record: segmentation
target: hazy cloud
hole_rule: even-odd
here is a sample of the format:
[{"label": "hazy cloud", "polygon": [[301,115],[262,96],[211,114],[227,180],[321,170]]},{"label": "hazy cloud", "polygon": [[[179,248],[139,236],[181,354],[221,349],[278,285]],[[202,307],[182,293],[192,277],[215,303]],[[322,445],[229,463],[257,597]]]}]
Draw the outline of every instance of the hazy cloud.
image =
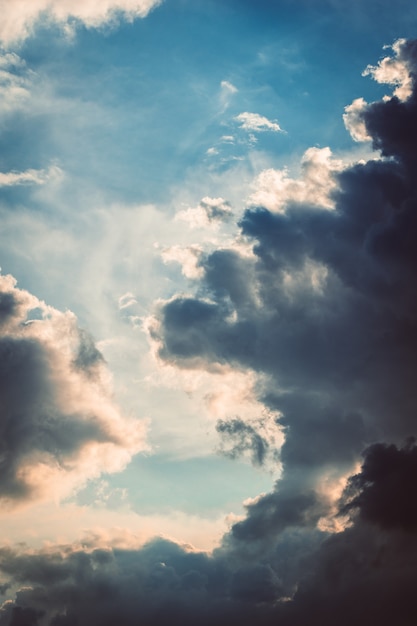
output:
[{"label": "hazy cloud", "polygon": [[199,203],[197,207],[178,211],[175,217],[176,220],[182,220],[188,223],[191,228],[206,228],[210,226],[216,227],[219,223],[230,220],[233,214],[232,207],[228,201],[220,197],[218,198],[204,197]]}]

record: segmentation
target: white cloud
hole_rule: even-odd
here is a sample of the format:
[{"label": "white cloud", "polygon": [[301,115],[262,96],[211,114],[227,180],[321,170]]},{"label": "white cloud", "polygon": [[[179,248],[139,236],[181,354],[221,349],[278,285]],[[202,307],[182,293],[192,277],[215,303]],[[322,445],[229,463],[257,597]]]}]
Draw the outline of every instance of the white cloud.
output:
[{"label": "white cloud", "polygon": [[79,21],[88,27],[96,28],[108,23],[112,23],[117,20],[118,15],[129,21],[146,16],[152,9],[160,4],[162,0],[2,0],[1,6],[0,39],[5,46],[23,40],[31,34],[37,21],[45,19],[64,27],[71,29],[71,20]]},{"label": "white cloud", "polygon": [[[13,53],[0,53],[0,113],[14,111],[19,108],[27,102],[30,94],[28,89],[29,83],[24,61],[17,55]],[[1,32],[1,21],[0,23],[0,34]]]},{"label": "white cloud", "polygon": [[192,245],[187,247],[173,246],[163,249],[161,256],[165,263],[172,262],[176,262],[180,264],[182,269],[182,274],[187,278],[194,279],[201,278],[204,273],[203,269],[198,265],[202,254],[202,248],[197,245]]},{"label": "white cloud", "polygon": [[371,75],[377,82],[397,86],[393,94],[404,102],[412,93],[413,78],[410,72],[409,64],[406,53],[406,46],[407,42],[403,39],[398,39],[390,48],[394,51],[395,57],[386,57],[381,60],[377,66],[368,65],[362,75]]},{"label": "white cloud", "polygon": [[280,170],[269,169],[262,171],[255,181],[255,192],[249,197],[249,205],[262,206],[272,211],[283,212],[289,203],[307,203],[329,209],[333,208],[331,193],[337,186],[332,173],[342,170],[344,166],[341,160],[334,159],[330,149],[327,147],[322,149],[314,148],[309,148],[303,156],[301,166],[301,177],[297,179],[290,178],[286,169]]},{"label": "white cloud", "polygon": [[223,91],[231,93],[231,94],[239,92],[238,91],[238,90],[233,84],[228,81],[221,81],[221,87]]},{"label": "white cloud", "polygon": [[362,118],[362,114],[368,106],[367,102],[362,97],[354,100],[351,104],[345,107],[345,112],[343,115],[344,124],[353,139],[358,142],[370,141],[372,138],[368,135],[365,124]]},{"label": "white cloud", "polygon": [[248,131],[259,132],[267,131],[278,132],[284,132],[277,122],[269,120],[269,119],[256,113],[244,112],[236,116],[235,120],[239,122],[241,128]]},{"label": "white cloud", "polygon": [[51,166],[50,168],[41,170],[31,169],[21,172],[8,172],[6,173],[0,172],[0,187],[34,184],[35,185],[43,185],[51,179],[56,179],[62,175],[62,171],[57,166]]}]

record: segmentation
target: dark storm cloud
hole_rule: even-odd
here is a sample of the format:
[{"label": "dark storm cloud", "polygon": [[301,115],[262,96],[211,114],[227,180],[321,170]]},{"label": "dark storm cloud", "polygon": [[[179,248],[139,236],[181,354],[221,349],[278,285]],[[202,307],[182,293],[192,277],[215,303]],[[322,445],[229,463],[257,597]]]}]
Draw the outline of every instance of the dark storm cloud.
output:
[{"label": "dark storm cloud", "polygon": [[[47,306],[27,292],[17,289],[11,276],[0,276],[0,500],[9,504],[23,502],[34,497],[43,496],[48,490],[57,488],[56,482],[64,482],[72,475],[81,482],[88,476],[78,468],[91,452],[92,456],[90,469],[94,477],[103,463],[94,461],[94,454],[100,455],[100,446],[113,445],[115,458],[139,445],[138,424],[129,426],[120,415],[111,400],[105,382],[105,374],[103,358],[89,335],[77,327],[75,318],[71,313],[63,314]],[[39,319],[30,319],[34,312]]]},{"label": "dark storm cloud", "polygon": [[[369,447],[361,473],[351,478],[343,512],[352,511],[351,527],[322,542],[303,571],[300,566],[298,591],[285,610],[284,624],[304,624],[307,614],[316,614],[319,624],[390,623],[395,620],[389,603],[402,602],[404,623],[413,624],[417,616],[410,600],[410,573],[415,565],[416,548],[414,539],[410,539],[410,560],[407,564],[405,532],[415,528],[415,509],[409,496],[415,477],[415,448],[396,448],[416,430],[417,402],[415,375],[417,368],[417,249],[415,242],[417,231],[417,88],[417,42],[397,42],[393,64],[381,66],[380,80],[411,88],[383,101],[364,105],[355,113],[383,157],[332,170],[330,177],[337,185],[328,188],[334,209],[320,207],[310,188],[311,202],[298,200],[289,192],[281,212],[257,205],[248,207],[240,223],[241,235],[252,244],[253,257],[239,253],[238,249],[218,250],[201,260],[205,273],[197,296],[173,298],[160,309],[159,328],[153,332],[160,344],[160,357],[180,367],[209,368],[226,364],[268,375],[258,396],[278,417],[285,439],[279,455],[284,470],[273,491],[248,503],[246,517],[235,524],[223,540],[223,549],[235,558],[265,558],[287,533],[329,529],[339,520],[335,506],[342,482],[360,459],[360,452],[375,441],[389,441]],[[390,590],[376,608],[378,588]],[[236,437],[233,421],[222,430]],[[353,600],[356,596],[364,606],[363,614]],[[332,566],[341,571],[332,578]],[[355,562],[361,564],[355,579]]]},{"label": "dark storm cloud", "polygon": [[[415,244],[417,195],[414,127],[417,116],[417,102],[414,94],[403,103],[396,97],[366,106],[362,114],[368,133],[375,133],[375,143],[390,160],[373,160],[355,165],[333,174],[338,186],[332,193],[335,210],[325,210],[312,203],[296,203],[289,197],[284,214],[261,207],[249,207],[240,223],[242,235],[253,241],[254,259],[245,258],[235,250],[221,250],[209,255],[202,263],[206,273],[203,285],[207,298],[191,297],[174,298],[163,307],[160,316],[161,357],[184,367],[226,363],[270,374],[273,378],[269,398],[274,394],[274,408],[292,414],[301,394],[305,399],[304,420],[306,412],[329,411],[329,406],[342,407],[343,423],[353,420],[352,431],[360,414],[370,439],[383,436],[399,440],[413,431],[416,404],[413,373],[417,366],[416,292],[412,285],[417,277],[417,256]],[[416,43],[406,43],[409,63],[414,59]]]}]

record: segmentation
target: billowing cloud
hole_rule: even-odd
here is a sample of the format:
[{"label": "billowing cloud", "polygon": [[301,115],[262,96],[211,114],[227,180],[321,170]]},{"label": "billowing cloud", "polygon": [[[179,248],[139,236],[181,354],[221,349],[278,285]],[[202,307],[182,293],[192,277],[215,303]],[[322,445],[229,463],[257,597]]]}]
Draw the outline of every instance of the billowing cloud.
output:
[{"label": "billowing cloud", "polygon": [[2,19],[0,29],[0,40],[5,46],[22,40],[31,35],[36,24],[40,21],[45,21],[57,24],[65,28],[71,28],[78,22],[90,28],[96,28],[115,21],[120,17],[130,21],[136,18],[144,17],[156,6],[160,4],[161,0],[30,0],[2,0]]},{"label": "billowing cloud", "polygon": [[301,164],[301,176],[297,179],[291,178],[286,169],[282,170],[267,169],[261,172],[254,183],[255,190],[249,199],[249,204],[256,206],[261,206],[272,211],[282,212],[292,204],[302,204],[307,202],[324,208],[333,208],[334,204],[332,196],[332,192],[337,188],[337,182],[335,174],[343,169],[343,162],[333,157],[330,148],[309,148],[302,157]]},{"label": "billowing cloud", "polygon": [[242,112],[234,118],[239,124],[242,129],[253,132],[262,132],[266,131],[279,132],[284,132],[280,126],[276,121],[272,121],[267,118],[256,113],[246,112]]},{"label": "billowing cloud", "polygon": [[111,397],[111,380],[103,358],[90,336],[78,327],[76,317],[70,312],[63,313],[46,305],[28,292],[17,288],[12,276],[0,276],[0,387],[2,402],[0,412],[1,445],[0,464],[0,499],[8,505],[21,504],[36,498],[54,498],[66,495],[89,478],[100,474],[117,471],[125,467],[133,454],[145,448],[144,429],[143,423],[123,416]]},{"label": "billowing cloud", "polygon": [[359,142],[368,141],[372,139],[370,135],[367,135],[366,126],[362,118],[362,115],[365,111],[368,105],[362,97],[354,100],[351,104],[345,107],[345,113],[343,114],[343,118],[345,126],[354,140]]},{"label": "billowing cloud", "polygon": [[[232,243],[201,255],[195,294],[177,294],[158,304],[148,329],[160,360],[184,372],[234,372],[258,378],[253,387],[269,418],[282,431],[275,450],[283,469],[272,491],[245,502],[245,516],[233,521],[220,546],[209,555],[161,538],[144,545],[109,546],[96,541],[39,550],[3,548],[0,552],[1,588],[5,595],[0,624],[42,626],[94,626],[148,624],[246,624],[300,626],[312,621],[323,626],[414,624],[417,620],[414,587],[417,562],[416,509],[413,490],[417,469],[415,433],[417,401],[414,378],[417,367],[416,229],[417,129],[416,42],[399,42],[393,52],[408,57],[412,92],[405,99],[396,95],[355,109],[356,120],[378,151],[375,160],[332,166],[330,151],[310,153],[317,177],[308,171],[280,186],[268,196],[252,197],[240,221],[236,241],[251,246],[250,254]],[[28,309],[42,308],[37,300],[8,282],[2,304],[6,342],[1,348],[27,388],[32,408],[44,385],[45,363],[54,362],[52,370],[73,403],[68,374],[93,382],[104,365],[93,343],[67,322],[78,348],[69,353],[67,334],[60,332],[68,315],[53,313],[29,324],[17,323]],[[265,457],[267,441],[249,418],[222,416],[218,426],[233,457],[249,452],[258,465]],[[22,460],[33,447],[29,427],[10,439]],[[67,459],[85,436],[83,428],[69,438],[75,448],[59,452]],[[21,485],[10,459],[8,490]],[[15,384],[3,386],[15,403]],[[55,407],[61,395],[49,392]]]},{"label": "billowing cloud", "polygon": [[394,51],[394,56],[385,57],[379,62],[377,66],[368,65],[362,75],[370,75],[379,83],[391,85],[395,87],[394,94],[399,100],[404,101],[410,97],[413,91],[414,83],[414,76],[416,60],[416,53],[414,44],[403,39],[398,39],[390,48]]},{"label": "billowing cloud", "polygon": [[[326,542],[316,555],[318,566],[311,592],[301,584],[291,606],[314,606],[314,594],[318,594],[320,623],[333,623],[336,609],[329,594],[318,593],[326,561],[333,550],[339,557],[347,589],[333,589],[335,601],[343,605],[353,596],[356,583],[343,553],[350,536],[359,556],[370,534],[368,524],[395,533],[411,530],[399,521],[407,517],[414,529],[414,509],[404,501],[415,472],[414,450],[398,448],[414,432],[417,403],[414,380],[417,353],[416,300],[417,259],[414,242],[416,227],[416,156],[417,101],[415,81],[417,42],[399,42],[393,47],[396,57],[406,58],[413,92],[404,99],[397,95],[355,108],[355,123],[379,151],[373,159],[353,164],[332,161],[330,151],[313,149],[304,157],[300,180],[272,170],[260,177],[240,224],[239,236],[252,243],[252,257],[232,247],[219,249],[206,255],[200,264],[204,270],[196,295],[173,297],[159,308],[153,336],[158,342],[160,358],[183,368],[231,367],[263,375],[258,397],[276,414],[285,438],[279,453],[284,470],[273,491],[247,504],[247,516],[235,524],[224,540],[224,549],[236,556],[272,553],[280,538],[297,528],[308,534],[332,527],[343,531]],[[351,497],[352,526],[349,530],[335,513],[344,481],[356,471],[362,449],[380,440],[389,443],[369,448],[361,474],[349,482],[357,491]],[[359,577],[373,595],[380,578],[382,587],[389,586],[389,556],[379,574],[371,572],[371,560],[379,558],[376,538],[365,551],[365,566]],[[257,440],[250,429],[232,421],[222,429],[256,446]],[[388,501],[396,502],[395,494],[399,500],[391,525],[388,521]],[[391,555],[402,581],[406,580],[405,564]],[[352,609],[346,614],[360,624],[368,623]],[[399,537],[386,538],[388,554]],[[305,623],[305,619],[288,616],[289,624]],[[415,544],[409,562],[415,564]],[[328,615],[324,607],[327,601],[332,608]],[[365,601],[369,617],[371,600]]]}]

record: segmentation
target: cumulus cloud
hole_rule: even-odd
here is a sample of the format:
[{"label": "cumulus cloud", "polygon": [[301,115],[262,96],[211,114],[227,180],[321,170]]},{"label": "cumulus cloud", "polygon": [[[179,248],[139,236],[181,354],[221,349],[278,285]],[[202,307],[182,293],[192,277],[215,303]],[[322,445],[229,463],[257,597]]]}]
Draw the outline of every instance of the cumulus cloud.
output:
[{"label": "cumulus cloud", "polygon": [[384,57],[376,66],[370,65],[364,70],[363,75],[371,75],[377,82],[394,86],[394,94],[399,100],[404,101],[408,99],[412,93],[415,79],[414,77],[416,58],[416,53],[413,43],[403,39],[398,39],[390,48],[394,51],[394,56]]},{"label": "cumulus cloud", "polygon": [[[275,448],[283,470],[272,491],[245,502],[245,516],[234,521],[219,547],[211,555],[161,539],[140,547],[112,547],[94,543],[33,551],[4,548],[0,553],[5,597],[0,624],[104,626],[112,624],[246,624],[300,626],[313,620],[323,626],[414,624],[417,620],[414,589],[417,561],[416,508],[413,493],[417,468],[414,434],[416,419],[417,320],[416,187],[417,97],[413,81],[411,94],[403,99],[397,95],[357,108],[357,118],[381,155],[376,159],[349,165],[329,165],[330,153],[310,152],[316,174],[301,172],[301,179],[282,185],[264,201],[251,199],[239,225],[237,239],[251,245],[251,255],[232,245],[204,254],[199,262],[203,272],[192,295],[179,294],[159,303],[149,330],[160,360],[185,371],[232,371],[259,377],[256,394],[284,435]],[[14,285],[5,290],[1,308],[8,343],[2,349],[13,357],[21,380],[32,382],[32,368],[41,378],[53,348],[37,335],[26,337],[19,356],[9,345],[39,328],[50,328],[50,322],[15,325],[27,309],[39,305],[26,291],[15,297]],[[258,463],[265,459],[267,439],[250,419],[223,417],[218,426],[233,457],[249,452]],[[69,362],[92,382],[103,364],[93,345],[84,337],[85,347]],[[411,77],[417,70],[416,41],[397,44],[398,54],[406,55]],[[19,433],[12,440],[20,460],[32,444]],[[8,487],[18,484],[11,460]],[[62,364],[62,349],[53,361]],[[328,172],[325,185],[319,167]],[[13,397],[13,384],[4,387]],[[35,389],[44,389],[36,380]]]},{"label": "cumulus cloud", "polygon": [[302,157],[301,164],[301,176],[297,179],[291,178],[286,169],[280,170],[268,169],[261,172],[254,183],[255,190],[249,199],[249,204],[255,206],[261,206],[273,211],[281,212],[294,203],[302,204],[307,202],[322,208],[333,208],[334,204],[332,196],[332,192],[337,188],[337,182],[335,174],[343,169],[343,162],[333,157],[330,148],[309,148]]},{"label": "cumulus cloud", "polygon": [[216,429],[222,439],[222,443],[219,449],[220,453],[232,459],[234,459],[248,454],[254,466],[263,466],[270,462],[278,466],[277,443],[277,439],[280,439],[278,427],[274,433],[273,422],[269,415],[265,419],[252,420],[251,423],[238,417],[230,419],[222,419],[217,421]]},{"label": "cumulus cloud", "polygon": [[[268,559],[272,567],[275,546],[294,531],[323,544],[314,553],[314,573],[307,581],[300,570],[298,587],[282,624],[303,624],[308,606],[322,624],[387,622],[382,608],[372,612],[379,588],[390,588],[391,565],[403,588],[390,591],[381,606],[386,608],[397,599],[404,603],[404,623],[416,617],[410,601],[410,573],[415,564],[415,539],[408,538],[415,528],[415,511],[408,496],[415,472],[415,447],[398,448],[406,438],[415,433],[416,397],[414,379],[417,352],[416,299],[414,285],[417,278],[416,234],[417,106],[414,78],[417,67],[417,42],[395,43],[394,56],[406,59],[414,90],[404,99],[397,94],[367,105],[359,101],[353,108],[355,132],[372,139],[377,158],[349,165],[332,159],[330,150],[311,149],[304,158],[299,180],[271,170],[259,177],[240,224],[239,236],[251,243],[253,255],[245,255],[233,247],[214,250],[200,261],[204,273],[195,295],[173,297],[160,306],[153,331],[161,359],[183,368],[230,367],[263,375],[257,395],[277,417],[285,438],[279,452],[283,472],[273,491],[248,503],[246,517],[233,525],[222,546],[230,558]],[[236,455],[243,446],[263,454],[263,442],[258,440],[247,422],[229,420],[219,429],[236,440]],[[345,522],[336,515],[342,486],[347,479],[349,488],[341,512],[352,517]],[[361,583],[370,595],[360,594],[364,615],[349,605]],[[356,474],[361,451],[377,441],[389,442],[369,447],[361,473]],[[357,581],[349,557],[352,551],[361,562]],[[326,581],[336,564],[342,573],[325,588]],[[346,621],[340,621],[338,606],[347,606]],[[405,550],[398,547],[411,541],[408,563]],[[336,535],[324,540],[327,531]]]},{"label": "cumulus cloud", "polygon": [[202,267],[198,266],[203,252],[200,246],[196,245],[192,245],[188,247],[174,246],[163,249],[161,255],[164,262],[178,262],[181,266],[183,275],[188,278],[192,279],[201,278],[203,273]]},{"label": "cumulus cloud", "polygon": [[52,498],[67,495],[76,487],[102,472],[115,472],[125,467],[133,454],[145,448],[144,427],[142,423],[123,416],[111,397],[111,380],[103,358],[89,334],[78,328],[75,316],[69,312],[63,313],[46,305],[28,292],[17,288],[15,280],[9,276],[0,276],[0,385],[2,401],[0,412],[1,445],[0,462],[0,499],[9,506],[25,503],[35,498]]},{"label": "cumulus cloud", "polygon": [[89,28],[96,28],[115,21],[120,17],[129,21],[146,16],[152,9],[160,4],[162,0],[34,0],[2,0],[2,19],[0,29],[0,41],[6,46],[20,41],[31,35],[37,23],[41,21],[45,21],[56,24],[62,27],[71,28],[78,22]]},{"label": "cumulus cloud", "polygon": [[257,132],[271,131],[274,132],[284,132],[280,126],[276,121],[272,121],[267,118],[256,113],[246,112],[242,112],[234,118],[239,124],[241,128],[248,131]]},{"label": "cumulus cloud", "polygon": [[30,93],[29,89],[30,83],[27,69],[23,60],[16,53],[10,53],[0,52],[0,94],[1,98],[0,113],[9,113],[15,111],[27,103]]},{"label": "cumulus cloud", "polygon": [[345,107],[345,112],[343,116],[344,123],[351,136],[355,141],[360,142],[370,141],[373,138],[367,133],[365,124],[362,116],[368,106],[366,102],[362,97],[354,100],[351,104]]}]

